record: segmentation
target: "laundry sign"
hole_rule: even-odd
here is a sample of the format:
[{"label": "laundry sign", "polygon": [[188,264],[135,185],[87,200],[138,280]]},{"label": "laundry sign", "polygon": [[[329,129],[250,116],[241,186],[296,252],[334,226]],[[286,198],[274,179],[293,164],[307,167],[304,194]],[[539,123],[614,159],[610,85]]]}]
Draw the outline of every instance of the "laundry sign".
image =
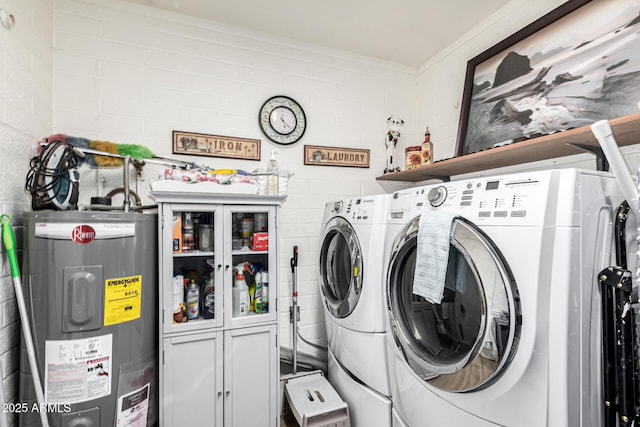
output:
[{"label": "laundry sign", "polygon": [[369,168],[370,160],[370,150],[366,149],[360,149],[333,147],[315,146],[305,145],[304,150],[304,165],[335,166]]}]

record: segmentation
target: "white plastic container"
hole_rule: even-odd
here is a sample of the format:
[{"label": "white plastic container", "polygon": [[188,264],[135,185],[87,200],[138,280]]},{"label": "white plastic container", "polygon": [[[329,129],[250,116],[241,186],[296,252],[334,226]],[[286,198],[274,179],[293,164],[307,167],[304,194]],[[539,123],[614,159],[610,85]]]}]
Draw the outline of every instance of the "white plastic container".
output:
[{"label": "white plastic container", "polygon": [[267,195],[279,195],[279,166],[275,158],[276,152],[274,149],[271,153],[271,157],[267,165],[267,171],[270,173],[267,176]]},{"label": "white plastic container", "polygon": [[249,311],[250,305],[249,293],[249,289],[244,278],[244,274],[237,274],[235,284],[233,288],[233,317],[243,316],[247,315]]}]

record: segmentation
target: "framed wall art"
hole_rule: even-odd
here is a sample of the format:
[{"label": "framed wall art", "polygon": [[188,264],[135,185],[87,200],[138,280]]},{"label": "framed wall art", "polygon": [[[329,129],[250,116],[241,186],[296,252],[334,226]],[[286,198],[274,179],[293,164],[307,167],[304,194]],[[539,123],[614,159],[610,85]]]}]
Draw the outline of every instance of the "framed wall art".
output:
[{"label": "framed wall art", "polygon": [[202,156],[228,158],[260,161],[260,139],[255,139],[241,138],[180,131],[173,131],[173,153],[178,154]]},{"label": "framed wall art", "polygon": [[361,168],[369,168],[370,160],[370,150],[366,149],[359,149],[321,146],[304,145],[304,165],[332,166],[353,167]]},{"label": "framed wall art", "polygon": [[639,112],[640,86],[640,20],[638,4],[624,0],[593,1],[585,0],[570,0],[552,11],[469,61],[467,66],[456,148],[456,157],[521,140],[588,125],[598,120],[615,118]]}]

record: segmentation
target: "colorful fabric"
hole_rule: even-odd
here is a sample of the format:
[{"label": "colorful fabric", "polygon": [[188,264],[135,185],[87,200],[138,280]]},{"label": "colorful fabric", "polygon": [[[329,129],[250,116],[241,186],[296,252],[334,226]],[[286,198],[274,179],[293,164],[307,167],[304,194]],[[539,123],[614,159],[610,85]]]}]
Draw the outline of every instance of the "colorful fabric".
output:
[{"label": "colorful fabric", "polygon": [[224,185],[228,185],[238,183],[252,184],[255,185],[255,177],[248,175],[239,174],[241,171],[235,174],[229,174],[227,170],[220,170],[221,173],[216,173],[216,170],[210,171],[205,171],[198,169],[187,170],[173,169],[166,169],[160,173],[160,179],[180,181],[186,183],[212,182]]}]

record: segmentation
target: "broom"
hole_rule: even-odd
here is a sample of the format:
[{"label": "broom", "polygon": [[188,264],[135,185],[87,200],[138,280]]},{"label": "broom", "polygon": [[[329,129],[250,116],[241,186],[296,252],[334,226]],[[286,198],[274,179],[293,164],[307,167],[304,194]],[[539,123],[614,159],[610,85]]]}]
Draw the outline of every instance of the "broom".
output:
[{"label": "broom", "polygon": [[[14,285],[17,304],[26,346],[28,359],[33,381],[37,404],[42,408],[45,401],[39,374],[29,319],[23,295],[21,277],[17,259],[15,237],[10,224],[10,216],[4,213],[0,218],[1,222],[2,238],[7,254]],[[39,410],[42,427],[48,427],[49,425],[45,409]]]}]

